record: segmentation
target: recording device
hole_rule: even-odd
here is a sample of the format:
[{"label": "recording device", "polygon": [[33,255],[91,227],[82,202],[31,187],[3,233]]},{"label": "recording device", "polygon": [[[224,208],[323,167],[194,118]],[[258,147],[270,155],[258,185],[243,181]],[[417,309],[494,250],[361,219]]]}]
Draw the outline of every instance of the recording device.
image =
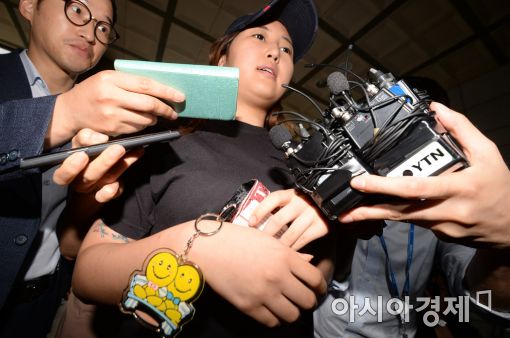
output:
[{"label": "recording device", "polygon": [[69,150],[51,153],[21,159],[19,166],[22,169],[29,169],[37,167],[47,167],[62,163],[66,158],[75,153],[83,151],[91,158],[98,155],[109,146],[115,144],[122,145],[127,151],[139,147],[145,147],[153,143],[163,142],[171,140],[180,136],[180,133],[176,131],[165,131],[163,132],[153,133],[114,140],[104,143],[71,149]]},{"label": "recording device", "polygon": [[[384,73],[373,68],[369,70],[368,81],[347,69],[332,66],[352,75],[356,80],[349,80],[341,71],[335,71],[328,76],[327,83],[330,93],[330,104],[326,109],[322,109],[306,94],[287,85],[284,86],[306,97],[320,113],[321,117],[317,122],[297,112],[287,111],[272,113],[283,117],[279,124],[271,129],[270,136],[274,146],[285,152],[288,167],[295,178],[296,187],[310,195],[328,218],[334,220],[342,213],[358,205],[374,203],[376,198],[350,188],[350,181],[353,177],[367,173],[390,177],[401,176],[432,176],[461,169],[469,165],[462,152],[447,132],[434,117],[434,112],[429,110],[430,101],[426,92],[409,86],[405,81],[396,79],[391,73]],[[298,131],[294,137],[290,133],[281,123],[289,124]],[[306,135],[300,131],[301,126],[308,126]]]},{"label": "recording device", "polygon": [[239,75],[239,69],[234,67],[227,67],[183,64],[117,59],[114,63],[114,68],[122,72],[147,77],[174,88],[185,94],[186,98],[182,103],[167,102],[181,117],[226,120],[233,120],[237,109],[237,98]]}]

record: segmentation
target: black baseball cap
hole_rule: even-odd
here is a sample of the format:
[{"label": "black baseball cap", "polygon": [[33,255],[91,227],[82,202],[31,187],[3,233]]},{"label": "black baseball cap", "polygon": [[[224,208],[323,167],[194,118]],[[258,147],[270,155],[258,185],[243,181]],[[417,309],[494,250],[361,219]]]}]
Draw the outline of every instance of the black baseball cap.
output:
[{"label": "black baseball cap", "polygon": [[259,11],[242,16],[236,19],[228,28],[224,34],[228,34],[242,31],[248,28],[259,26],[274,21],[280,21],[286,28],[289,33],[293,43],[294,53],[294,63],[302,58],[310,48],[314,40],[317,31],[318,23],[318,17],[316,8],[313,0],[272,0],[269,4]]}]

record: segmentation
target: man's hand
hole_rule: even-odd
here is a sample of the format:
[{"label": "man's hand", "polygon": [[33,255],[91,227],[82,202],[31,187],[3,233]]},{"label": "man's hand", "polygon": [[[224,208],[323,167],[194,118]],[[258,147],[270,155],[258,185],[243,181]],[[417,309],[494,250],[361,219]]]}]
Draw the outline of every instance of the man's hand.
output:
[{"label": "man's hand", "polygon": [[70,90],[57,97],[52,119],[45,139],[45,148],[50,148],[65,142],[75,135],[80,129],[89,128],[107,135],[116,135],[136,132],[156,123],[158,117],[174,119],[178,116],[173,109],[162,101],[177,102],[182,102],[185,98],[183,94],[172,88],[147,78],[114,71],[104,71],[94,75],[78,84]]},{"label": "man's hand", "polygon": [[[106,202],[120,195],[122,188],[119,178],[123,172],[139,158],[144,154],[142,149],[132,151],[127,154],[122,146],[118,145],[112,145],[107,148],[96,158],[91,161],[87,155],[83,152],[75,153],[68,157],[56,171],[53,178],[56,183],[62,185],[71,185],[76,192],[87,194],[93,193],[97,202],[102,203]],[[73,148],[92,145],[108,141],[108,136],[94,131],[90,129],[82,129],[72,140]]]},{"label": "man's hand", "polygon": [[440,175],[436,177],[407,177],[389,178],[372,175],[358,176],[351,181],[351,187],[364,192],[383,194],[401,197],[407,200],[401,202],[359,207],[340,216],[340,222],[348,222],[375,219],[383,219],[413,221],[432,230],[441,238],[471,246],[478,247],[510,248],[510,172],[494,143],[482,134],[465,116],[451,110],[441,104],[433,103],[430,107],[436,111],[439,120],[461,146],[471,166],[458,172]]}]

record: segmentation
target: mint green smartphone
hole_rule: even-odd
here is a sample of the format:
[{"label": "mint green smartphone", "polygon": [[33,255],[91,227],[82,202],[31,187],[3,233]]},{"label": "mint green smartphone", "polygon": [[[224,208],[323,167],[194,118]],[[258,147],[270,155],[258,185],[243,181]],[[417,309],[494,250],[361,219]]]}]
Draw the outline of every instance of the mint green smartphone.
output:
[{"label": "mint green smartphone", "polygon": [[185,103],[177,103],[168,102],[181,117],[227,120],[234,120],[236,111],[239,75],[239,68],[169,63],[145,61],[125,60],[117,59],[114,63],[114,68],[119,71],[136,75],[147,77],[174,88],[184,93],[186,97]]}]

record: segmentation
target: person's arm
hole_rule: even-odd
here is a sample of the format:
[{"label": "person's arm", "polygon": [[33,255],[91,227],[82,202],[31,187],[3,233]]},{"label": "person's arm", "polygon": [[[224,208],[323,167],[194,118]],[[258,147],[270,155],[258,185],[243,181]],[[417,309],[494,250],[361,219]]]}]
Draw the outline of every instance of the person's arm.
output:
[{"label": "person's arm", "polygon": [[348,222],[372,219],[410,220],[435,232],[440,238],[475,247],[510,248],[510,172],[495,144],[482,134],[466,117],[434,102],[430,107],[436,111],[439,120],[461,146],[471,166],[457,172],[445,174],[435,177],[405,177],[391,178],[369,175],[356,177],[350,182],[353,188],[368,193],[375,193],[401,197],[406,200],[399,202],[358,207],[340,216],[340,222]]},{"label": "person's arm", "polygon": [[2,131],[0,134],[0,172],[18,167],[21,158],[25,157],[34,156],[42,153],[44,145],[45,132],[50,122],[52,113],[55,103],[55,97],[50,96],[40,98],[9,101],[0,104],[0,126],[2,126]]},{"label": "person's arm", "polygon": [[[316,294],[325,293],[326,285],[319,270],[302,258],[300,254],[284,245],[276,239],[257,230],[224,222],[222,229],[217,234],[208,237],[200,236],[194,240],[188,259],[196,263],[201,269],[207,282],[212,288],[244,313],[269,326],[277,325],[281,321],[291,322],[299,318],[299,308],[310,309],[316,305]],[[130,274],[142,268],[144,260],[157,248],[170,248],[178,253],[183,253],[187,242],[194,232],[194,221],[174,226],[151,236],[137,241],[127,240],[98,220],[89,231],[83,243],[77,260],[73,277],[73,289],[78,296],[88,301],[111,304],[118,304],[121,300],[123,290],[127,287]],[[218,224],[214,221],[203,221],[205,226],[213,228]]]},{"label": "person's arm", "polygon": [[[0,105],[0,124],[4,130],[0,136],[0,171],[5,171],[18,166],[21,158],[34,156],[68,142],[82,129],[89,128],[107,135],[116,135],[136,132],[156,123],[158,117],[174,119],[178,116],[171,107],[161,101],[182,102],[185,96],[176,90],[150,79],[114,71],[104,71],[90,77],[70,90],[60,95],[5,102]],[[70,175],[76,175],[72,168],[67,167],[62,171],[69,171]]]}]

